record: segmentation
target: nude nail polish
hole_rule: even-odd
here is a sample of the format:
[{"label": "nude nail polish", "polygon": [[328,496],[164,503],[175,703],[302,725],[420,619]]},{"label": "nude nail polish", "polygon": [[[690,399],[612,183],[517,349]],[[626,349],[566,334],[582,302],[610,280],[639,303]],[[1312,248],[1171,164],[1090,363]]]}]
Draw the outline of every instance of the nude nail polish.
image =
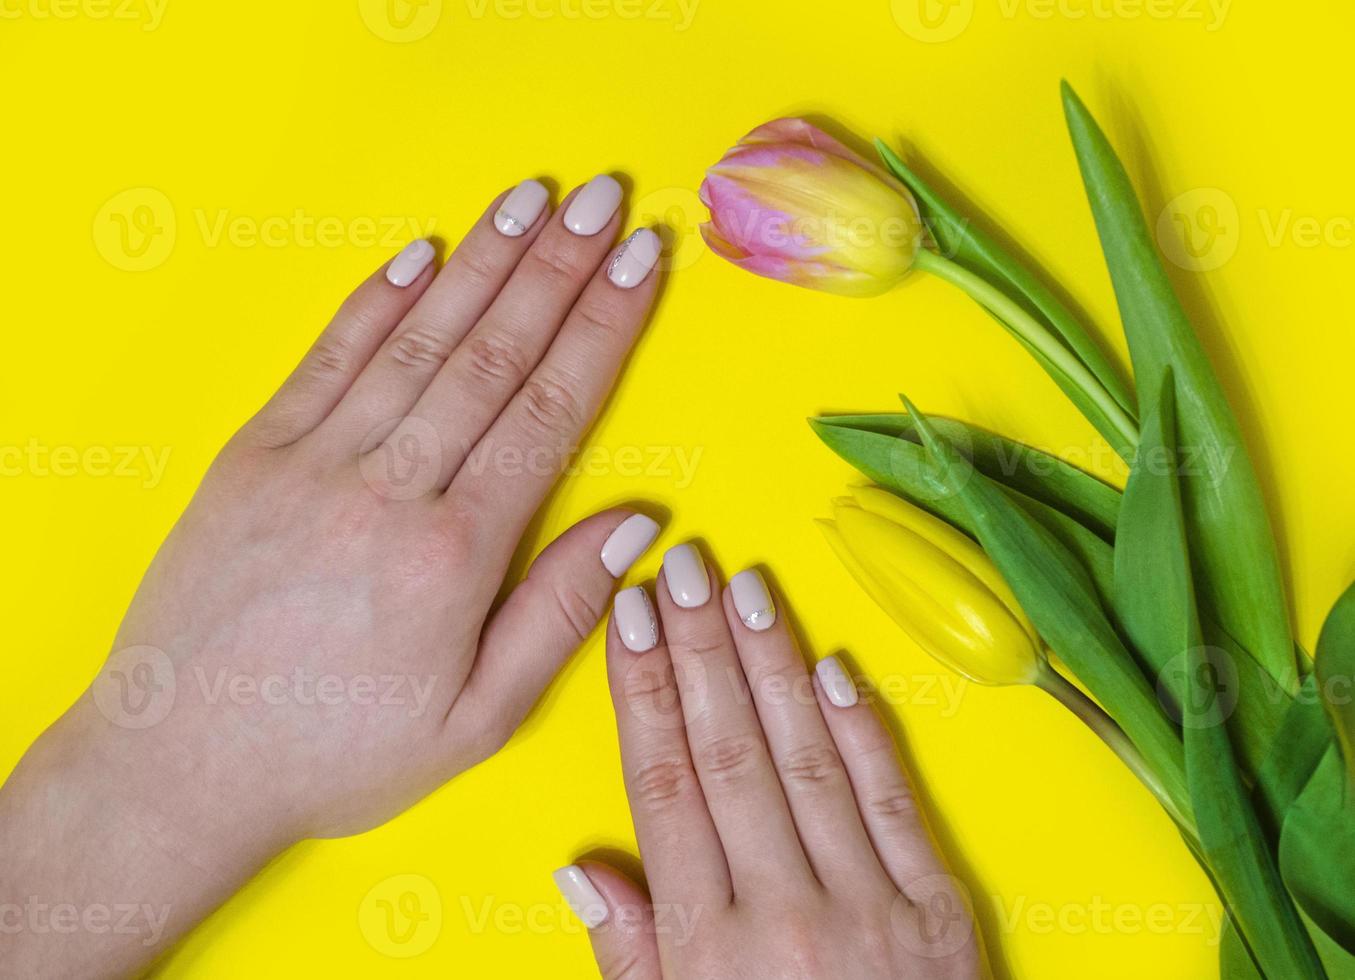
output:
[{"label": "nude nail polish", "polygon": [[649,228],[635,230],[619,247],[608,269],[608,279],[622,289],[631,289],[643,282],[657,262],[662,250],[662,244],[657,234]]},{"label": "nude nail polish", "polygon": [[701,607],[711,598],[710,580],[699,551],[691,544],[682,544],[667,550],[663,562],[664,574],[671,597],[679,607],[690,609]]},{"label": "nude nail polish", "polygon": [[608,920],[610,913],[605,900],[583,870],[578,865],[571,865],[553,872],[554,882],[574,913],[582,920],[587,928],[592,929]]},{"label": "nude nail polish", "polygon": [[844,708],[852,707],[858,703],[859,697],[855,683],[836,657],[831,656],[818,661],[815,669],[821,684],[829,700],[834,706]]},{"label": "nude nail polish", "polygon": [[549,197],[548,189],[536,180],[529,179],[522,182],[510,192],[495,214],[494,225],[500,233],[508,237],[520,237],[526,233],[536,221],[547,204]]},{"label": "nude nail polish", "polygon": [[776,612],[774,604],[764,580],[757,570],[749,569],[738,574],[731,579],[730,584],[731,593],[736,612],[745,626],[752,630],[760,632],[769,629],[776,621]]},{"label": "nude nail polish", "polygon": [[618,208],[622,197],[622,187],[613,177],[604,174],[596,176],[585,185],[573,199],[563,218],[565,226],[574,234],[585,237],[595,235],[606,226]]},{"label": "nude nail polish", "polygon": [[426,240],[421,239],[410,242],[387,266],[386,277],[389,283],[398,288],[406,288],[418,279],[435,257],[435,248]]},{"label": "nude nail polish", "polygon": [[635,653],[644,653],[654,648],[658,642],[658,624],[654,609],[647,593],[642,586],[621,590],[614,599],[614,617],[619,635],[626,648]]},{"label": "nude nail polish", "polygon": [[610,575],[618,580],[653,543],[660,531],[659,524],[644,514],[633,514],[621,523],[609,536],[601,549],[600,560]]}]

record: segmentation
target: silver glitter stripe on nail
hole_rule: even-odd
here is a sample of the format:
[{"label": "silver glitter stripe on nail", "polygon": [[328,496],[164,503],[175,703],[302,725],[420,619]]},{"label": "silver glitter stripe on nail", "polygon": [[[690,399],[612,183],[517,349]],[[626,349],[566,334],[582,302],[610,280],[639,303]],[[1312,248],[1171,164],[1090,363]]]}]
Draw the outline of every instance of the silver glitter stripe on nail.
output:
[{"label": "silver glitter stripe on nail", "polygon": [[509,230],[519,230],[525,233],[527,226],[522,222],[502,209],[497,213],[497,217],[504,221],[509,226]]},{"label": "silver glitter stripe on nail", "polygon": [[650,639],[649,648],[652,649],[658,645],[659,639],[658,622],[655,610],[647,590],[641,588],[641,593],[647,611],[650,629]]},{"label": "silver glitter stripe on nail", "polygon": [[607,270],[607,275],[611,277],[629,248],[640,233],[641,229],[637,229],[620,245]]},{"label": "silver glitter stripe on nail", "polygon": [[765,619],[771,619],[775,614],[775,610],[771,608],[756,611],[743,618],[742,622],[750,628],[755,628],[757,624]]}]

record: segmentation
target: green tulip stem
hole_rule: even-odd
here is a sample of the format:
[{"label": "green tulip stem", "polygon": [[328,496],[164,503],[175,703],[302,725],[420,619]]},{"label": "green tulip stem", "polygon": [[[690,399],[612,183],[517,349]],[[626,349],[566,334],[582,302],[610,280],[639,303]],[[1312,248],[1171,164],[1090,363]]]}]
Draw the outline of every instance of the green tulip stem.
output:
[{"label": "green tulip stem", "polygon": [[1154,796],[1179,827],[1189,843],[1197,841],[1197,832],[1193,818],[1178,805],[1150,765],[1127,735],[1104,710],[1046,663],[1034,684],[1053,697],[1083,722],[1112,750]]},{"label": "green tulip stem", "polygon": [[1076,356],[1019,304],[983,278],[954,262],[926,248],[920,248],[914,261],[915,268],[931,273],[961,289],[972,299],[1006,324],[1027,344],[1064,374],[1100,408],[1125,445],[1132,448],[1138,444],[1138,427],[1080,359]]}]

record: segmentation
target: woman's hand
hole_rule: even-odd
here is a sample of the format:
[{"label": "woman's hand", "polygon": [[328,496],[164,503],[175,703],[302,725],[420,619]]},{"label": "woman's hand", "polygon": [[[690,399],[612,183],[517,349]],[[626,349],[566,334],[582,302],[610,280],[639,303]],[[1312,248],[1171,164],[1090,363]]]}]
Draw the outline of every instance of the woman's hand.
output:
[{"label": "woman's hand", "polygon": [[697,549],[685,544],[669,551],[657,586],[657,611],[641,587],[617,594],[608,641],[609,676],[618,723],[624,774],[651,897],[611,867],[590,862],[557,871],[557,883],[587,925],[603,977],[631,980],[739,978],[972,978],[987,975],[980,944],[959,883],[948,875],[932,844],[890,735],[836,658],[824,659],[811,677],[761,577],[753,570],[736,575],[722,595],[714,593]]},{"label": "woman's hand", "polygon": [[380,824],[502,745],[606,608],[616,580],[655,538],[655,522],[617,509],[586,519],[549,546],[497,611],[493,607],[523,533],[607,394],[654,299],[658,236],[642,229],[616,249],[621,186],[604,175],[575,191],[552,216],[544,186],[530,180],[493,203],[438,273],[430,244],[417,241],[358,288],[270,403],[231,440],[155,559],[128,610],[105,668],[88,691],[32,748],[0,795],[0,850],[6,866],[1,901],[44,906],[135,903],[167,914],[157,928],[131,937],[81,930],[72,935],[34,926],[8,938],[4,968],[26,976],[129,972],[183,932],[283,848],[302,838],[351,834]]}]

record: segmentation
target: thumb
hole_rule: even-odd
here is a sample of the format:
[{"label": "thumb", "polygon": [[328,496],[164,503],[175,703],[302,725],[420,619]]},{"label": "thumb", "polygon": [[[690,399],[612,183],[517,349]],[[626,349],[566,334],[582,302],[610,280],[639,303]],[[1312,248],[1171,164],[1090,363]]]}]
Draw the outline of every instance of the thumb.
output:
[{"label": "thumb", "polygon": [[554,872],[556,883],[569,905],[588,927],[595,958],[604,980],[662,980],[659,952],[655,935],[653,909],[645,892],[625,875],[607,865],[595,862],[583,862]]},{"label": "thumb", "polygon": [[526,578],[513,591],[482,632],[479,651],[457,705],[476,719],[493,722],[495,730],[514,731],[562,666],[598,624],[606,610],[616,582],[656,539],[660,526],[647,516],[616,508],[590,517],[566,530],[535,559]]}]

